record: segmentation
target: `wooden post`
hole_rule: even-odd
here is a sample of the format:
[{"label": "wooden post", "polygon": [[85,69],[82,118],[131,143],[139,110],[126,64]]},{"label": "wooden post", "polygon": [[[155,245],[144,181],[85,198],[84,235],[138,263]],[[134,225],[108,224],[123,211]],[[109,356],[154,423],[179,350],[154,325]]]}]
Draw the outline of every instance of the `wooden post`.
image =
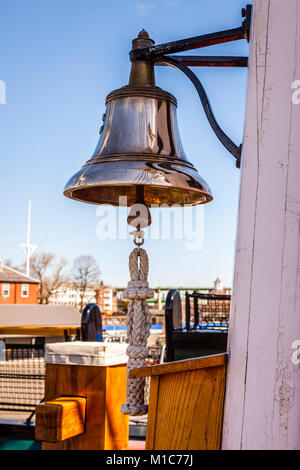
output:
[{"label": "wooden post", "polygon": [[[55,450],[59,449],[72,450],[115,450],[127,448],[128,442],[129,426],[128,417],[122,414],[120,410],[121,406],[126,400],[126,381],[127,375],[125,349],[122,345],[94,342],[73,342],[67,343],[48,344],[45,355],[46,367],[45,396],[45,404],[37,405],[36,437],[43,440],[42,450]],[[78,402],[78,397],[85,401]],[[68,404],[67,400],[71,401],[72,405]],[[85,411],[85,418],[83,412],[83,404]]]},{"label": "wooden post", "polygon": [[300,0],[254,0],[245,133],[242,163],[242,171],[236,256],[229,336],[229,365],[226,392],[222,448],[227,449],[300,449],[300,367],[292,361],[293,341],[300,339],[300,249],[300,183],[300,141],[299,136],[300,116],[299,91],[297,97],[295,88],[300,78]]}]

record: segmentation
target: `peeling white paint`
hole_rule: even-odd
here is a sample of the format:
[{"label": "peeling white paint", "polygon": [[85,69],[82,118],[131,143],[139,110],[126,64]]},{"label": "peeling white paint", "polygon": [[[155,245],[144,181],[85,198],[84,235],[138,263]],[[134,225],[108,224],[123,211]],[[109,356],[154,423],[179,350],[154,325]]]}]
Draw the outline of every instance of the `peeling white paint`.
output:
[{"label": "peeling white paint", "polygon": [[251,40],[246,121],[245,128],[234,283],[229,338],[230,356],[226,392],[222,448],[227,449],[300,449],[300,366],[291,360],[295,351],[292,347],[294,341],[300,339],[300,143],[299,135],[300,121],[300,106],[292,102],[293,83],[300,78],[300,0],[255,0],[254,7]]}]

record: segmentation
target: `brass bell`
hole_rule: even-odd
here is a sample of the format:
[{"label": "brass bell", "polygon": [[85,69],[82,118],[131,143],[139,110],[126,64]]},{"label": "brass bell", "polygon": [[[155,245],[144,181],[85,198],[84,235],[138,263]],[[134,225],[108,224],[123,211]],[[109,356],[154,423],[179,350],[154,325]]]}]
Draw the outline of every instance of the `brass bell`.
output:
[{"label": "brass bell", "polygon": [[[123,87],[110,93],[106,99],[106,107],[103,126],[100,131],[100,137],[93,155],[67,183],[63,192],[69,198],[89,203],[119,205],[119,196],[127,196],[127,207],[140,201],[149,207],[154,204],[167,204],[194,205],[208,202],[213,199],[209,187],[186,157],[181,142],[178,130],[176,112],[177,103],[174,96],[155,85],[154,66],[150,61],[139,61],[132,62],[129,85]],[[136,39],[132,41],[133,49],[149,47],[154,43],[143,29]]]}]

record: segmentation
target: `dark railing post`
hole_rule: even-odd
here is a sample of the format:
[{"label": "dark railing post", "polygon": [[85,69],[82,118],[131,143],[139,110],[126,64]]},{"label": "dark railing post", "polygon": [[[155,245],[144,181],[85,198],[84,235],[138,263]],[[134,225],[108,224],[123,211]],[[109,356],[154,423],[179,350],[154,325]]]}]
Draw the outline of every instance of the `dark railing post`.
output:
[{"label": "dark railing post", "polygon": [[193,292],[194,308],[194,328],[197,328],[199,325],[199,314],[198,303],[198,299],[196,295],[194,295],[198,293],[195,291]]},{"label": "dark railing post", "polygon": [[181,328],[182,323],[181,318],[181,300],[179,291],[176,289],[171,289],[167,295],[165,307],[165,324],[166,346],[165,361],[170,362],[174,361],[175,354],[174,351],[173,336],[173,332],[174,328]]},{"label": "dark railing post", "polygon": [[187,291],[185,294],[186,304],[186,309],[185,307],[186,315],[186,329],[189,330],[190,328],[190,293],[189,295]]},{"label": "dark railing post", "polygon": [[81,329],[82,341],[102,341],[102,318],[100,310],[97,304],[93,303],[87,304],[82,313],[81,324]]},{"label": "dark railing post", "polygon": [[66,329],[64,329],[64,334],[65,342],[69,342],[70,340],[69,333],[68,335],[68,330]]},{"label": "dark railing post", "polygon": [[164,358],[166,362],[170,362],[174,361],[173,333],[172,308],[172,295],[169,290],[169,292],[167,296],[165,307],[165,329],[166,343],[165,358]]}]

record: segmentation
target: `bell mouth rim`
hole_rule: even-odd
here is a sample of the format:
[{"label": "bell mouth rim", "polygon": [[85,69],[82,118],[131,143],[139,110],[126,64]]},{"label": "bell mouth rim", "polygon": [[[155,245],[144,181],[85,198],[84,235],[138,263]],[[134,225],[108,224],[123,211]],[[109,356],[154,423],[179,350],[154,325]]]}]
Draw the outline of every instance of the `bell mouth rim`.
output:
[{"label": "bell mouth rim", "polygon": [[175,96],[159,87],[153,85],[146,87],[140,87],[127,85],[125,86],[113,91],[108,94],[105,101],[105,106],[109,102],[116,99],[130,97],[143,97],[160,99],[164,99],[172,103],[177,107],[177,100]]},{"label": "bell mouth rim", "polygon": [[[68,198],[79,202],[83,202],[94,205],[106,205],[120,208],[120,204],[112,202],[106,202],[92,201],[78,197],[74,197],[74,193],[79,192],[83,190],[90,190],[99,188],[116,187],[129,187],[144,186],[148,189],[152,188],[156,190],[168,191],[171,188],[167,187],[169,186],[148,184],[148,185],[143,184],[123,183],[100,184],[92,183],[94,184],[81,185],[78,187],[67,187],[68,183],[63,192],[64,196],[68,197]],[[175,202],[169,206],[178,205],[181,207],[186,207],[199,205],[207,203],[212,201],[213,197],[211,193],[204,190],[196,190],[177,187],[176,190],[177,192],[192,193],[196,193],[205,197],[205,201],[200,202],[183,203]],[[159,207],[164,204],[163,202],[160,204],[146,204],[151,210],[151,208],[155,209],[157,207],[152,207],[150,206],[155,205]],[[121,207],[131,207],[135,203],[129,203]]]},{"label": "bell mouth rim", "polygon": [[137,154],[131,153],[133,154],[121,154],[107,155],[102,155],[98,157],[93,157],[86,162],[81,168],[84,168],[91,165],[105,163],[109,162],[128,161],[136,161],[137,157],[141,158],[142,156],[143,161],[149,161],[153,162],[155,156],[155,163],[158,162],[169,163],[187,167],[193,170],[197,171],[195,167],[192,163],[188,161],[178,157],[166,156],[159,156],[156,154],[150,154],[135,153]]}]

